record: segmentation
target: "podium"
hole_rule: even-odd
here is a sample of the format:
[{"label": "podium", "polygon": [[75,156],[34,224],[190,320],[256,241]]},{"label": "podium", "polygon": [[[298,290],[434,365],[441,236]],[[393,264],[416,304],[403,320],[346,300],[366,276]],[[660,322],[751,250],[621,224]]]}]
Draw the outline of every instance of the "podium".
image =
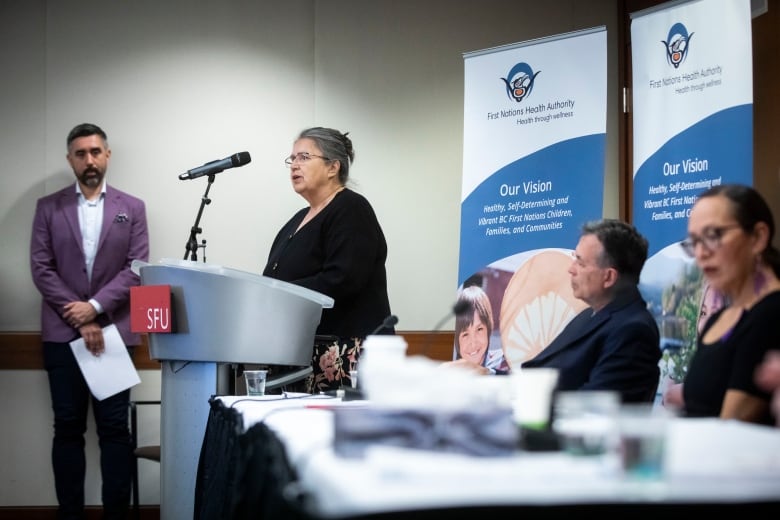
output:
[{"label": "podium", "polygon": [[217,371],[226,363],[268,364],[306,367],[310,366],[315,334],[323,308],[333,307],[333,299],[315,291],[263,276],[215,265],[184,260],[162,259],[159,264],[141,263],[133,265],[141,280],[141,285],[168,285],[171,290],[171,333],[148,333],[151,358],[162,361],[161,390],[161,519],[193,519],[195,488],[200,453],[208,418],[210,397],[225,391]]}]

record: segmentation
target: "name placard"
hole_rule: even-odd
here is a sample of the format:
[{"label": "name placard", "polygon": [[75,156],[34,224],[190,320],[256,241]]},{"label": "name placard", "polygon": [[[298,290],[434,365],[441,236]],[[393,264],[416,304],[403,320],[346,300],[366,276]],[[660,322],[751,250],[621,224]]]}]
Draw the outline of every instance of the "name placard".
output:
[{"label": "name placard", "polygon": [[171,285],[149,285],[147,286],[132,286],[130,292],[131,318],[131,331],[135,333],[172,333]]}]

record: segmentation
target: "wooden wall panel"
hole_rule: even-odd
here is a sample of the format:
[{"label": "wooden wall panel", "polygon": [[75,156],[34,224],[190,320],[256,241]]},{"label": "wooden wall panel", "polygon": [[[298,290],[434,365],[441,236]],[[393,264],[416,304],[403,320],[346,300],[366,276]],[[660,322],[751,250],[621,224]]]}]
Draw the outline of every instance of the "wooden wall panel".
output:
[{"label": "wooden wall panel", "polygon": [[[0,332],[0,370],[43,370],[43,364],[40,334],[36,332]],[[399,331],[398,334],[403,336],[408,344],[408,355],[424,355],[436,360],[451,360],[454,337],[453,332]],[[147,341],[145,339],[143,343],[136,351],[134,361],[137,369],[155,369],[160,368],[160,362],[150,358]]]}]

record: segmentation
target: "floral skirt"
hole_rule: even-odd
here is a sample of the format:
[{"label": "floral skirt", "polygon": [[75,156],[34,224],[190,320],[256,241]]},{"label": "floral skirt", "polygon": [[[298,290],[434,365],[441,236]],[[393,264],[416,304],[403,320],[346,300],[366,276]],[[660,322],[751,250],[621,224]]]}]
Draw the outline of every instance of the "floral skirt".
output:
[{"label": "floral skirt", "polygon": [[[316,336],[313,347],[311,364],[312,373],[302,380],[288,384],[282,390],[286,391],[316,394],[351,387],[350,371],[356,369],[361,349],[362,338],[340,338],[333,336]],[[269,377],[285,374],[300,369],[291,367],[271,366],[269,370]]]}]

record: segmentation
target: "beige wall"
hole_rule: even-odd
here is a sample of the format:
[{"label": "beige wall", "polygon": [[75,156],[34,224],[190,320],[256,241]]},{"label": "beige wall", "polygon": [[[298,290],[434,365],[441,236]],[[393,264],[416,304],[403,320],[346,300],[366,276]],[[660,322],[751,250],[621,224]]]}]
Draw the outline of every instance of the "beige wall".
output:
[{"label": "beige wall", "polygon": [[[152,261],[164,257],[181,258],[207,184],[206,178],[181,182],[177,176],[189,168],[245,150],[253,156],[251,164],[216,176],[200,223],[208,262],[255,272],[261,270],[275,231],[305,202],[292,191],[283,161],[298,130],[315,123],[350,131],[357,152],[352,187],[371,199],[387,235],[389,291],[393,312],[399,316],[399,330],[428,330],[451,308],[457,281],[463,118],[463,53],[603,25],[607,26],[609,68],[605,216],[617,216],[617,3],[612,0],[535,2],[519,0],[360,0],[192,1],[4,0],[0,5],[0,145],[2,189],[0,193],[0,331],[37,331],[39,298],[29,276],[28,255],[30,226],[36,199],[73,181],[64,159],[66,134],[73,125],[86,121],[98,123],[108,132],[113,154],[107,180],[114,185],[143,197],[148,205]],[[51,417],[45,373],[36,371],[0,371],[0,394],[25,396],[21,401],[6,400],[5,418],[20,418],[3,426],[0,438],[0,506],[56,504],[49,464]],[[90,438],[87,503],[99,504],[96,443]],[[159,397],[159,373],[149,372],[134,392],[136,399]]]}]

